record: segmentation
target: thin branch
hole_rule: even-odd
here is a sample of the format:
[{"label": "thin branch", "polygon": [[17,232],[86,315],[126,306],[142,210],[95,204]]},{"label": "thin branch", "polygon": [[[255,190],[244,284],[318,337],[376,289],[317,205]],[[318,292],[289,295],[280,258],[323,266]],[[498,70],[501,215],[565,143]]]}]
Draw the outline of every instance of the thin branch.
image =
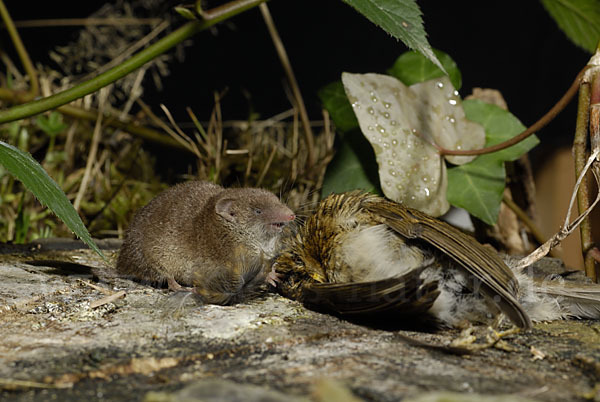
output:
[{"label": "thin branch", "polygon": [[99,143],[101,136],[102,121],[103,117],[103,112],[107,97],[108,96],[107,89],[103,89],[100,94],[99,101],[99,105],[98,118],[95,125],[92,139],[92,143],[90,148],[83,177],[81,181],[79,189],[73,204],[75,210],[79,211],[79,207],[85,193],[89,179],[90,179],[92,167],[95,161]]},{"label": "thin branch", "polygon": [[268,29],[292,90],[300,115],[305,134],[307,149],[307,168],[311,168],[315,162],[314,137],[304,102],[290,62],[287,53],[270,14],[267,4],[263,3],[259,7],[266,25]]},{"label": "thin branch", "polygon": [[[580,88],[576,124],[572,150],[574,161],[575,174],[579,176],[584,169],[587,156],[587,142],[588,135],[587,131],[589,120],[590,90],[590,86],[589,82],[583,82]],[[579,228],[581,237],[581,252],[584,257],[584,262],[586,275],[595,281],[596,277],[594,265],[589,263],[586,264],[585,257],[586,250],[593,244],[591,230],[591,221],[585,220]],[[589,190],[586,182],[584,182],[577,194],[578,211],[585,211],[589,206]]]},{"label": "thin branch", "polygon": [[207,19],[200,21],[191,21],[138,53],[120,65],[109,70],[92,79],[49,97],[22,104],[0,112],[0,124],[32,116],[58,107],[96,91],[123,77],[178,44],[199,32],[242,12],[258,5],[266,0],[235,0],[214,9],[206,13]]},{"label": "thin branch", "polygon": [[30,78],[30,87],[29,94],[32,99],[38,95],[39,87],[37,73],[21,39],[16,29],[8,11],[4,4],[4,0],[0,0],[0,15],[2,19],[25,70]]},{"label": "thin branch", "polygon": [[[174,128],[176,133],[187,143],[190,150],[192,152],[199,158],[203,158],[198,148],[192,139],[186,134],[181,129],[177,124],[172,116],[172,115],[168,109],[164,104],[160,104],[161,108],[167,117],[169,121]],[[202,143],[199,144],[203,145]]]},{"label": "thin branch", "polygon": [[441,155],[478,155],[492,153],[509,147],[518,143],[543,128],[549,123],[565,108],[575,95],[578,90],[583,76],[590,66],[586,65],[578,74],[573,82],[567,91],[555,105],[540,119],[520,134],[508,140],[498,144],[480,149],[470,150],[451,150],[439,147],[437,147]]},{"label": "thin branch", "polygon": [[[556,246],[577,228],[581,222],[593,209],[600,201],[600,169],[598,169],[598,163],[597,159],[600,154],[600,150],[597,150],[590,155],[584,168],[577,180],[571,198],[565,219],[565,221],[558,232],[543,244],[527,256],[520,260],[512,269],[518,270],[522,269],[530,265],[539,260],[548,254],[549,250]],[[592,170],[597,183],[599,190],[595,201],[572,222],[569,223],[571,214],[579,188],[587,172],[593,166]]]}]

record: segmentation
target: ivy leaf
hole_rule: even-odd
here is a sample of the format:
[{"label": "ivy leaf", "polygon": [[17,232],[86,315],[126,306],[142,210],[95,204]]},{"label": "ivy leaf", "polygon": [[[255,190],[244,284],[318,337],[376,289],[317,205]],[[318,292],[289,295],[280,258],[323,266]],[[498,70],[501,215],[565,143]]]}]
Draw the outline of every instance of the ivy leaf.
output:
[{"label": "ivy leaf", "polygon": [[[508,140],[524,131],[526,128],[512,113],[495,105],[484,102],[480,100],[472,99],[463,101],[463,106],[467,119],[479,123],[484,127],[486,134],[486,146],[491,146]],[[514,161],[540,143],[539,140],[534,134],[526,139],[506,149],[489,154],[496,159],[503,161]]]},{"label": "ivy leaf", "polygon": [[[464,208],[470,213],[488,224],[493,225],[497,220],[505,184],[506,176],[504,162],[515,160],[539,143],[538,137],[532,136],[504,150],[480,156],[470,163],[448,169],[448,184],[447,199],[452,205]],[[508,140],[526,129],[514,115],[507,111],[494,105],[477,100],[467,100],[462,103],[467,118],[482,125],[485,129],[486,135],[486,147]]]},{"label": "ivy leaf", "polygon": [[[385,195],[391,199],[435,216],[443,215],[450,208],[446,197],[447,175],[445,163],[433,143],[447,149],[479,149],[485,144],[485,133],[480,125],[466,120],[461,101],[447,76],[408,86],[391,76],[376,74],[358,74],[342,73],[342,81],[365,138],[369,141],[375,153],[379,170],[379,181]],[[448,160],[455,164],[467,163],[475,157],[447,156]]]},{"label": "ivy leaf", "polygon": [[600,0],[542,0],[541,2],[546,10],[552,17],[561,29],[572,42],[593,54],[600,40]]},{"label": "ivy leaf", "polygon": [[89,233],[72,205],[64,193],[38,162],[33,159],[30,154],[4,142],[0,141],[0,164],[4,166],[7,170],[24,184],[38,199],[41,203],[49,208],[80,238],[92,249],[105,260],[107,259],[93,241]]},{"label": "ivy leaf", "polygon": [[343,0],[353,7],[372,22],[380,27],[394,37],[400,40],[410,48],[418,51],[443,70],[443,66],[437,58],[427,40],[425,31],[423,27],[422,14],[417,4],[414,0]]},{"label": "ivy leaf", "polygon": [[493,225],[497,220],[505,184],[506,175],[504,163],[487,154],[480,156],[472,162],[465,165],[458,166],[448,169],[448,187],[446,195],[449,203],[454,206],[463,208],[489,225]]},{"label": "ivy leaf", "polygon": [[[389,75],[396,77],[406,85],[411,85],[443,76],[447,74],[422,54],[412,51],[404,53],[398,57],[391,68],[387,71]],[[447,54],[434,48],[433,51],[443,66],[455,89],[460,89],[462,82],[461,74],[454,60]]]},{"label": "ivy leaf", "polygon": [[337,81],[329,84],[319,90],[318,95],[323,105],[329,113],[337,129],[343,132],[349,131],[358,127],[358,122],[346,95],[343,85],[341,81]]}]

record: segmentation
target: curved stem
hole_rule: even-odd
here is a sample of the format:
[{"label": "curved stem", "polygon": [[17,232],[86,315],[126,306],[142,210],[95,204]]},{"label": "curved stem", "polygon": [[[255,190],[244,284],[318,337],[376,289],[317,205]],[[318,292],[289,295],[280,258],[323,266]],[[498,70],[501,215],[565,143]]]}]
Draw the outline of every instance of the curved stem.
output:
[{"label": "curved stem", "polygon": [[266,0],[236,0],[211,10],[205,13],[206,19],[202,21],[193,21],[186,24],[148,47],[121,64],[101,74],[95,78],[64,91],[45,98],[17,106],[0,112],[0,124],[28,117],[58,107],[94,92],[103,87],[121,78],[188,38],[201,31],[222,21],[258,5]]},{"label": "curved stem", "polygon": [[29,93],[32,99],[38,95],[39,87],[37,76],[37,73],[21,39],[16,29],[12,19],[3,1],[4,0],[0,0],[0,16],[7,30],[26,72],[30,79],[30,88]]},{"label": "curved stem", "polygon": [[441,155],[478,155],[492,153],[507,148],[520,142],[547,125],[551,121],[561,112],[572,99],[578,91],[580,83],[584,74],[590,66],[586,65],[578,74],[573,82],[567,91],[555,105],[540,119],[520,134],[506,141],[492,146],[474,150],[452,150],[441,148],[439,150]]}]

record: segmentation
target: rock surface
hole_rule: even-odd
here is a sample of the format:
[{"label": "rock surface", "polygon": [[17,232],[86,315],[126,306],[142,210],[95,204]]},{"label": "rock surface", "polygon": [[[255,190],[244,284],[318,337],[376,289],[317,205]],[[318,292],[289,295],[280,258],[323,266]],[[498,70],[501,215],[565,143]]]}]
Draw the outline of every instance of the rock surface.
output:
[{"label": "rock surface", "polygon": [[[458,331],[423,332],[410,323],[372,323],[365,325],[309,310],[298,303],[269,292],[247,303],[231,306],[199,305],[190,297],[119,278],[111,267],[87,250],[79,249],[79,243],[61,242],[34,247],[2,247],[0,258],[0,400],[146,400],[150,401],[233,400],[291,401],[300,400],[347,400],[352,396],[358,400],[394,401],[399,400],[461,400],[478,397],[472,394],[501,395],[503,401],[540,400],[547,401],[600,400],[600,322],[568,321],[536,324],[533,331],[506,336],[498,345],[462,356],[417,345],[407,339],[445,346],[460,335]],[[110,260],[115,261],[117,242],[103,243]],[[551,259],[546,261],[548,272],[559,269]],[[333,394],[322,391],[330,385],[337,390]],[[479,343],[485,337],[486,329],[481,329]]]}]

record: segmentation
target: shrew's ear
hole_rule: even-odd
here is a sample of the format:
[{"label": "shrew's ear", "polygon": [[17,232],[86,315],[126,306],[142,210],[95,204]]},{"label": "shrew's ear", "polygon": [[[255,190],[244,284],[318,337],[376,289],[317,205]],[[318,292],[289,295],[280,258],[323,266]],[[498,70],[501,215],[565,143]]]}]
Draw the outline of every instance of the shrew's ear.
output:
[{"label": "shrew's ear", "polygon": [[225,198],[223,199],[219,199],[215,205],[215,209],[216,213],[228,221],[232,222],[236,220],[236,212],[233,207],[234,207],[234,200],[229,198]]}]

